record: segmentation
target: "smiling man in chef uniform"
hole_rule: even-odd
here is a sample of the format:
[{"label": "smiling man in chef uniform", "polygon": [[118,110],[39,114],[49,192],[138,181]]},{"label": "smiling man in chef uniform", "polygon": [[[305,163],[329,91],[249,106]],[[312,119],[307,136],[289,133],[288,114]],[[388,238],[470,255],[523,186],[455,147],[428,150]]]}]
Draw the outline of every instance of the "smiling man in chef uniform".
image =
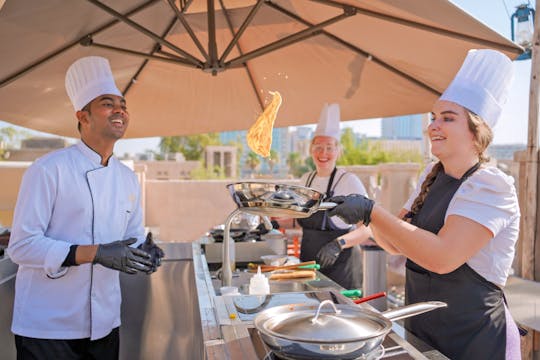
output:
[{"label": "smiling man in chef uniform", "polygon": [[164,253],[151,240],[145,241],[138,179],[134,173],[113,156],[114,143],[124,135],[129,123],[129,115],[125,99],[115,84],[108,60],[101,57],[92,56],[79,59],[68,68],[65,82],[67,92],[75,110],[81,139],[77,144],[48,154],[35,161],[27,170],[22,181],[15,211],[11,237],[7,253],[18,266],[12,330],[15,335],[18,359],[117,359],[119,352],[120,300],[119,271],[132,274],[140,271],[150,273],[156,270]]}]

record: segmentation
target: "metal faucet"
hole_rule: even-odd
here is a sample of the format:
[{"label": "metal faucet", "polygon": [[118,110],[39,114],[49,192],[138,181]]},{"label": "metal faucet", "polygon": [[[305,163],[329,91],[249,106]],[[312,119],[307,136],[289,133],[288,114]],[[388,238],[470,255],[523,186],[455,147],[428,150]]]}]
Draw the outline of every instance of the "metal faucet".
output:
[{"label": "metal faucet", "polygon": [[[232,274],[236,267],[235,260],[235,245],[234,241],[231,241],[230,231],[231,223],[235,216],[243,211],[239,209],[236,209],[228,216],[225,223],[223,243],[222,252],[222,272],[221,274],[222,286],[232,286]],[[273,227],[270,220],[267,216],[261,216],[264,223],[266,229],[270,231]]]}]

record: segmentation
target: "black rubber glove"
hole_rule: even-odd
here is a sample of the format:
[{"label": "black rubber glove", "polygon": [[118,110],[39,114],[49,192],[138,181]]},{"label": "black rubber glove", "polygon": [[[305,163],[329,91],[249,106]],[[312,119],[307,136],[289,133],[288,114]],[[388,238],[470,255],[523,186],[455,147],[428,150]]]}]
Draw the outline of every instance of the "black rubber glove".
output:
[{"label": "black rubber glove", "polygon": [[363,222],[363,224],[367,226],[370,222],[371,218],[371,213],[374,205],[374,201],[362,195],[353,194],[346,196],[336,196],[328,199],[325,201],[337,203],[338,205],[332,209],[327,211],[329,216],[338,216],[345,222],[349,224],[355,224],[359,222]]},{"label": "black rubber glove", "polygon": [[150,270],[145,273],[149,274],[154,273],[161,264],[161,259],[165,256],[164,251],[160,247],[155,244],[153,240],[153,236],[150,231],[147,235],[145,242],[141,244],[138,248],[150,254],[150,258],[152,265]]},{"label": "black rubber glove", "polygon": [[126,240],[121,240],[99,245],[93,263],[101,265],[108,268],[121,271],[130,274],[134,274],[138,271],[146,272],[150,271],[152,267],[151,256],[145,251],[128,246],[136,242],[135,237]]},{"label": "black rubber glove", "polygon": [[323,246],[318,252],[316,256],[317,262],[320,264],[321,268],[327,268],[333,266],[342,251],[341,247],[338,242],[338,239],[334,239]]}]

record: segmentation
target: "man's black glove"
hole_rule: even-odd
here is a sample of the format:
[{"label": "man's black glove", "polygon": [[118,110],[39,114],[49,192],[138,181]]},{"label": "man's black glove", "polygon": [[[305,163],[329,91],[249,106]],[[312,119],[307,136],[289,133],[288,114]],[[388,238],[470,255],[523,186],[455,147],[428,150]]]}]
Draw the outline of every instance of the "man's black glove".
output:
[{"label": "man's black glove", "polygon": [[328,216],[337,216],[345,222],[349,224],[355,224],[359,222],[363,222],[363,224],[367,226],[370,222],[371,218],[371,213],[374,205],[374,201],[362,195],[356,194],[345,196],[335,196],[328,199],[325,201],[337,203],[339,205],[328,211]]},{"label": "man's black glove", "polygon": [[130,247],[129,245],[133,244],[137,241],[134,237],[126,240],[121,240],[99,245],[94,259],[92,264],[100,264],[105,267],[124,272],[130,274],[134,274],[138,271],[146,272],[150,271],[152,267],[151,256],[146,252],[142,250]]},{"label": "man's black glove", "polygon": [[323,246],[318,252],[316,256],[317,262],[320,264],[321,268],[327,268],[333,266],[335,262],[339,256],[342,250],[341,246],[338,242],[338,239],[334,239]]},{"label": "man's black glove", "polygon": [[141,244],[138,248],[150,254],[150,259],[152,264],[150,270],[145,272],[148,274],[154,273],[161,264],[161,260],[165,255],[163,250],[154,243],[152,234],[150,231],[147,235],[145,242]]}]

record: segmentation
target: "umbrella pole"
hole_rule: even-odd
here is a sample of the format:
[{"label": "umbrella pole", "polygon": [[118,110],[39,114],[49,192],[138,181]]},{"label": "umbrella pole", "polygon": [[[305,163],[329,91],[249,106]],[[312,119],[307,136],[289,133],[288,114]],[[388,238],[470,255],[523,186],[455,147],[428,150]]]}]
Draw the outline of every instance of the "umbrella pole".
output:
[{"label": "umbrella pole", "polygon": [[[528,140],[526,152],[526,160],[523,193],[521,197],[525,202],[520,206],[523,211],[522,224],[522,234],[521,238],[522,242],[522,261],[521,276],[526,279],[535,280],[535,244],[537,244],[538,224],[537,218],[538,196],[537,186],[538,184],[538,126],[540,83],[538,76],[540,72],[540,22],[537,14],[535,14],[534,33],[534,39],[531,51],[532,55],[531,66],[530,92],[529,105]],[[537,9],[540,4],[540,0],[536,0]]]}]

